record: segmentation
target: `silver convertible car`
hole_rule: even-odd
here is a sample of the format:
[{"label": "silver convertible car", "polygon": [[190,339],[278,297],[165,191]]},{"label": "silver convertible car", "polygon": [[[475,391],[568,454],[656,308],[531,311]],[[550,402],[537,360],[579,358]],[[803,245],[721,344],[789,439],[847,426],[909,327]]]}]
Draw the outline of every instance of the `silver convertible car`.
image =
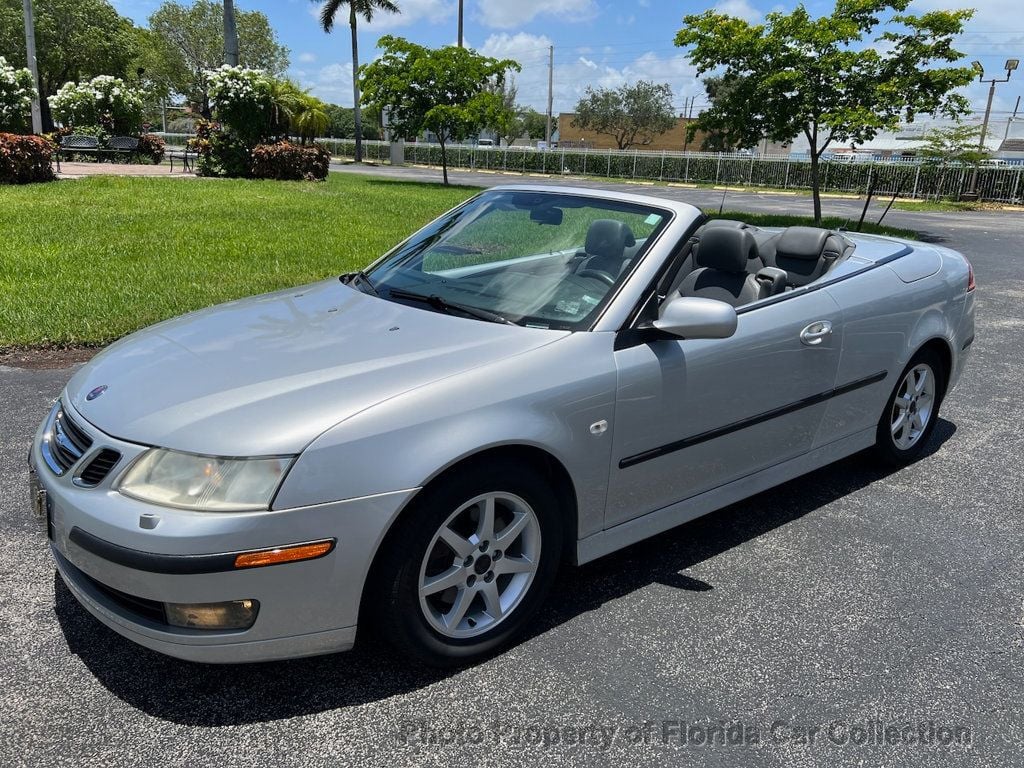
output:
[{"label": "silver convertible car", "polygon": [[350,649],[359,627],[372,628],[404,654],[435,665],[464,663],[496,651],[535,618],[561,564],[589,561],[866,448],[895,464],[911,462],[924,451],[943,400],[958,380],[974,336],[974,280],[970,264],[958,253],[933,245],[806,227],[772,230],[707,217],[690,205],[653,197],[570,188],[498,187],[478,195],[429,224],[364,270],[314,284],[232,302],[161,323],[115,343],[77,371],[42,422],[30,452],[32,501],[65,584],[96,619],[139,644],[186,660],[244,663]]}]

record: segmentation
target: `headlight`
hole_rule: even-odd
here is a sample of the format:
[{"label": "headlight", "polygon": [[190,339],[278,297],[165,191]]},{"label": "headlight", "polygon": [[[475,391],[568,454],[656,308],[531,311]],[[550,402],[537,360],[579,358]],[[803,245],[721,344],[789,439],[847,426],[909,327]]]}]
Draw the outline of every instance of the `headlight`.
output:
[{"label": "headlight", "polygon": [[292,460],[292,456],[246,459],[210,457],[161,449],[151,449],[135,462],[120,481],[116,490],[127,496],[160,505],[200,511],[248,511],[268,509],[273,496]]}]

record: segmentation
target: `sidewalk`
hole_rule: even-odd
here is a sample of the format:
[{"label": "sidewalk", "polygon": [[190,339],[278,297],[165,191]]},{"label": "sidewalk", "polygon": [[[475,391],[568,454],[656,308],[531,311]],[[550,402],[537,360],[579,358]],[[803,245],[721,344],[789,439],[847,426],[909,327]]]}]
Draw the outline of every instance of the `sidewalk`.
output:
[{"label": "sidewalk", "polygon": [[170,171],[169,162],[158,165],[100,162],[61,162],[61,172],[57,175],[62,179],[75,179],[90,176],[103,175],[145,177],[167,176],[190,178],[196,178],[194,173],[182,173],[181,164],[177,162],[173,175]]}]

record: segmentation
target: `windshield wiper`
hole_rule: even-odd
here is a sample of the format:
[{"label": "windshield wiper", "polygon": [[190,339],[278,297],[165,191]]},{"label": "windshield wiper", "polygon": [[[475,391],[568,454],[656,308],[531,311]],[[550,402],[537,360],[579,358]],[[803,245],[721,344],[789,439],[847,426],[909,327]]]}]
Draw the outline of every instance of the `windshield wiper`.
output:
[{"label": "windshield wiper", "polygon": [[358,290],[362,290],[360,284],[369,290],[363,292],[371,293],[372,295],[379,296],[379,294],[372,282],[364,271],[360,270],[343,274],[339,276],[339,280],[344,284],[357,288]]},{"label": "windshield wiper", "polygon": [[498,314],[479,308],[451,302],[435,294],[425,295],[400,289],[388,288],[389,298],[396,298],[424,303],[438,310],[450,313],[454,311],[468,315],[477,319],[509,325],[518,325],[512,321]]}]

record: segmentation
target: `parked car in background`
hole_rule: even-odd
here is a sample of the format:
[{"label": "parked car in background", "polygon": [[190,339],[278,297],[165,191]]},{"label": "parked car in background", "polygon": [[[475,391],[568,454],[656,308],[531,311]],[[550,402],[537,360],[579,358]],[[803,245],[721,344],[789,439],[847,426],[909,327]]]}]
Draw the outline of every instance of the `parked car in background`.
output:
[{"label": "parked car in background", "polygon": [[944,400],[960,378],[974,338],[975,279],[965,257],[939,245],[804,227],[762,230],[739,221],[712,220],[682,201],[577,188],[505,187],[485,191],[425,226],[364,271],[217,306],[158,324],[109,346],[75,373],[40,424],[30,454],[33,508],[45,528],[56,567],[72,593],[96,619],[141,645],[184,659],[237,663],[348,650],[364,628],[372,628],[404,655],[435,665],[461,664],[492,654],[534,623],[561,565],[589,561],[866,448],[890,464],[912,464],[925,450]]}]

